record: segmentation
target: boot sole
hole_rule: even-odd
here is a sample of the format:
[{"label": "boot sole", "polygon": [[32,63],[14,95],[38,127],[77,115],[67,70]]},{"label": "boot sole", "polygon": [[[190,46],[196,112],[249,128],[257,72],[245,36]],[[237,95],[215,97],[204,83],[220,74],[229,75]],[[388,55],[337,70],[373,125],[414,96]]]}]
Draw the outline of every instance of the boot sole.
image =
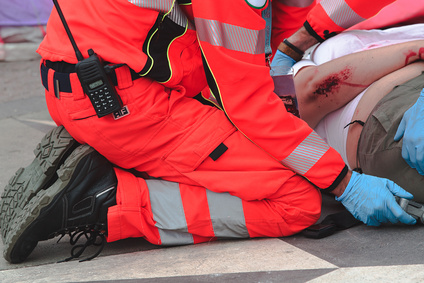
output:
[{"label": "boot sole", "polygon": [[30,165],[25,168],[18,169],[5,187],[0,200],[0,220],[1,234],[3,242],[12,228],[15,217],[20,214],[29,201],[41,190],[45,189],[55,181],[57,177],[56,171],[70,153],[79,145],[73,137],[67,132],[62,125],[53,129],[44,136],[41,141],[34,150],[35,158]]},{"label": "boot sole", "polygon": [[[57,201],[66,193],[67,186],[71,179],[77,166],[82,159],[95,150],[87,145],[81,145],[74,150],[57,171],[58,177],[57,181],[50,187],[44,190],[40,190],[27,204],[19,214],[15,217],[4,241],[4,250],[3,254],[5,259],[12,263],[19,263],[25,260],[37,245],[39,239],[35,240],[32,236],[32,228],[37,225],[37,221],[43,219],[49,212],[49,207],[54,206]],[[51,239],[56,235],[51,235]]]}]

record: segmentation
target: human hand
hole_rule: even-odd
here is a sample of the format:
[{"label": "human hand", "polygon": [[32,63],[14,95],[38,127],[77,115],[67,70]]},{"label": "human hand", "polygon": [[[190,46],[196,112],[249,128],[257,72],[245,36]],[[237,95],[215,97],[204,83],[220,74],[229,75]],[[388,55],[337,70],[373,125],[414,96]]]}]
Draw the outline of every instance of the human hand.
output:
[{"label": "human hand", "polygon": [[340,201],[355,218],[370,226],[378,226],[382,223],[396,223],[400,222],[411,225],[415,224],[416,220],[401,208],[396,201],[395,196],[408,199],[413,199],[412,195],[404,190],[393,182],[387,179],[372,176],[353,172],[351,178],[344,192],[340,197],[336,197],[336,200]]},{"label": "human hand", "polygon": [[409,109],[405,112],[395,135],[394,140],[399,141],[403,136],[402,156],[409,166],[416,169],[420,175],[424,175],[424,102],[424,89],[423,89],[416,103]]},{"label": "human hand", "polygon": [[277,50],[272,61],[270,65],[271,66],[271,70],[270,72],[271,76],[275,76],[286,75],[288,74],[291,68],[296,62],[294,59],[279,50]]}]

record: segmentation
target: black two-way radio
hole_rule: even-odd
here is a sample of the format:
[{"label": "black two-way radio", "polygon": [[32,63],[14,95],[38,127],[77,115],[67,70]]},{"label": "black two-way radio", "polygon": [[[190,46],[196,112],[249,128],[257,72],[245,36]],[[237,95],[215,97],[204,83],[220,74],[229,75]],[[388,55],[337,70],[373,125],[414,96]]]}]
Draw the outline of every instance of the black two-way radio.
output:
[{"label": "black two-way radio", "polygon": [[78,48],[62,12],[57,0],[52,0],[72,45],[76,55],[78,62],[75,67],[76,72],[84,92],[87,94],[99,118],[118,111],[121,109],[121,102],[117,93],[106,72],[105,67],[102,62],[100,57],[91,49],[88,50],[89,57],[85,59]]}]

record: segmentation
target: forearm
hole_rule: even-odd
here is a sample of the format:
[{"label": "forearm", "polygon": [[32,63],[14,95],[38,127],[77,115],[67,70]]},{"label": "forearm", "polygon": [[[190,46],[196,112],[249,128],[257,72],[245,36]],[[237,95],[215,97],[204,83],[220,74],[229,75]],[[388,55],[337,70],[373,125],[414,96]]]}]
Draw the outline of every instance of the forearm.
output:
[{"label": "forearm", "polygon": [[349,182],[352,175],[352,171],[349,170],[347,174],[346,174],[342,180],[338,185],[331,193],[337,197],[339,197],[342,195],[346,188]]},{"label": "forearm", "polygon": [[[309,48],[319,42],[318,41],[318,40],[309,34],[307,30],[302,25],[302,27],[287,39],[291,43],[303,52],[304,52]],[[279,50],[283,52],[283,48],[284,44],[282,41],[278,47]]]},{"label": "forearm", "polygon": [[[395,71],[411,63],[421,59],[424,55],[424,40],[420,40],[397,44],[350,54],[330,61],[318,66],[313,75],[313,81],[311,81],[312,91],[318,94],[328,94],[346,93],[346,91],[352,90],[359,92],[375,81],[386,75]],[[340,87],[335,87],[328,89],[321,89],[324,87],[323,83],[332,77],[339,77]]]},{"label": "forearm", "polygon": [[333,60],[318,66],[309,67],[301,69],[294,78],[297,96],[301,118],[308,122],[309,125],[313,127],[322,117],[344,105],[366,88],[372,83],[389,74],[407,65],[424,57],[424,41],[420,40],[354,53]]}]

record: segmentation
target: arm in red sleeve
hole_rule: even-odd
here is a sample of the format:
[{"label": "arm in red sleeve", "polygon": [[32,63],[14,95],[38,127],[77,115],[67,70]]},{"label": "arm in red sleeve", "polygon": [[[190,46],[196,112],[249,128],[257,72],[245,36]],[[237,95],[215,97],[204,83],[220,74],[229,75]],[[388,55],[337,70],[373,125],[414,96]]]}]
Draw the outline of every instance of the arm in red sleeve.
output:
[{"label": "arm in red sleeve", "polygon": [[321,138],[304,122],[286,111],[284,104],[274,92],[274,85],[269,73],[269,68],[265,65],[264,42],[264,35],[265,23],[260,14],[260,9],[248,5],[245,0],[194,0],[192,3],[197,35],[203,54],[204,66],[210,90],[220,104],[230,121],[249,139],[287,167],[299,174],[304,176],[317,186],[324,189],[332,186],[343,174],[345,165],[338,153],[323,142]]},{"label": "arm in red sleeve", "polygon": [[322,0],[310,11],[306,19],[304,26],[312,36],[314,36],[320,43],[329,37],[333,36],[350,27],[376,15],[381,9],[395,1],[396,0],[377,0],[373,1],[357,0],[345,0],[341,1],[337,0]]}]

